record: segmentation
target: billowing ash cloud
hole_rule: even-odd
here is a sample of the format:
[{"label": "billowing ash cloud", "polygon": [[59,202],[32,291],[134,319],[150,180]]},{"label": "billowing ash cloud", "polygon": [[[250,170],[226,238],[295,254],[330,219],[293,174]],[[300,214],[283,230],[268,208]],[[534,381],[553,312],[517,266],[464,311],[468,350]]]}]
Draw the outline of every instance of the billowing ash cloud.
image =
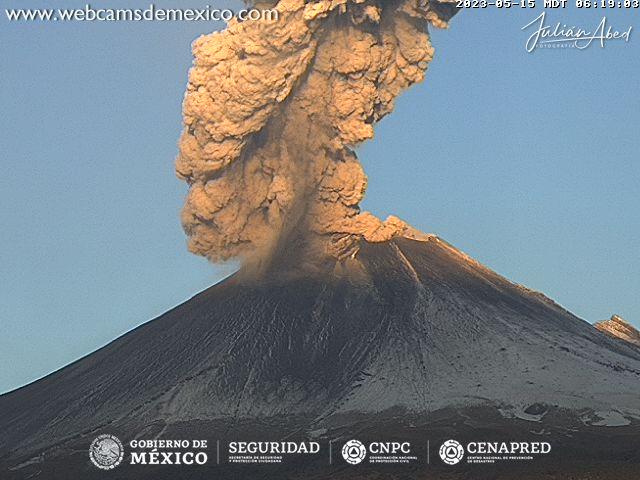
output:
[{"label": "billowing ash cloud", "polygon": [[360,240],[383,241],[406,231],[408,226],[394,216],[384,222],[359,208],[368,181],[352,149],[364,140],[373,138],[373,125],[392,110],[395,98],[407,87],[421,80],[433,54],[426,25],[443,27],[456,10],[450,4],[424,0],[283,0],[271,3],[280,11],[279,21],[231,22],[226,30],[201,37],[193,43],[194,61],[184,102],[184,125],[176,166],[177,174],[191,186],[181,215],[191,251],[215,261],[266,256],[276,250],[285,251],[301,244],[314,248],[318,255],[342,258],[356,251]]}]

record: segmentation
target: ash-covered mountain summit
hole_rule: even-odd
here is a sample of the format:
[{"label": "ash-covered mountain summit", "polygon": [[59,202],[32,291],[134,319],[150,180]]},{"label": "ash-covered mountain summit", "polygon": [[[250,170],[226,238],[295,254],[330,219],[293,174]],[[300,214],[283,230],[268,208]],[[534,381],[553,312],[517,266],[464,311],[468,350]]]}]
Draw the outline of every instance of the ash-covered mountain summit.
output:
[{"label": "ash-covered mountain summit", "polygon": [[[246,282],[237,274],[161,316],[129,332],[98,351],[38,381],[0,397],[0,470],[6,478],[27,478],[40,472],[63,472],[47,478],[69,478],[69,472],[89,478],[96,473],[85,453],[92,439],[103,432],[115,433],[125,442],[135,438],[189,438],[261,435],[281,439],[296,435],[340,438],[344,435],[406,435],[421,427],[430,435],[462,436],[495,432],[532,436],[534,431],[543,438],[576,442],[584,430],[589,448],[604,448],[600,435],[611,436],[615,424],[629,450],[629,438],[638,438],[637,420],[640,416],[640,349],[607,336],[541,294],[510,282],[433,235],[416,238],[397,237],[387,243],[363,243],[355,256],[335,264],[333,272],[299,277],[274,264],[264,282]],[[637,453],[623,452],[625,465],[638,465]]]},{"label": "ash-covered mountain summit", "polygon": [[636,345],[640,347],[640,332],[635,327],[618,315],[613,315],[610,319],[595,323],[594,326],[599,330],[609,335],[614,338],[617,338]]}]

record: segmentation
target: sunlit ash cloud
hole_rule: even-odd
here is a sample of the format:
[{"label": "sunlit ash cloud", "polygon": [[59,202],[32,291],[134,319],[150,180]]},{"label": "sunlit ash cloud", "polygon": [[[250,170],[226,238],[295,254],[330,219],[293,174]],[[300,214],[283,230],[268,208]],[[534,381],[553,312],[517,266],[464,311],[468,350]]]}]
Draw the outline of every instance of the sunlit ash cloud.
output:
[{"label": "sunlit ash cloud", "polygon": [[392,111],[396,97],[409,86],[422,80],[434,52],[429,40],[428,25],[444,28],[456,10],[452,3],[414,0],[283,0],[269,4],[280,12],[278,21],[231,21],[226,30],[199,37],[193,44],[194,60],[183,105],[184,127],[176,163],[177,175],[190,185],[181,217],[191,251],[215,261],[239,258],[248,264],[259,263],[284,252],[313,251],[317,259],[340,259],[355,253],[361,241],[380,242],[405,233],[411,228],[395,216],[383,221],[359,209],[368,181],[353,149],[374,135],[374,124]]}]

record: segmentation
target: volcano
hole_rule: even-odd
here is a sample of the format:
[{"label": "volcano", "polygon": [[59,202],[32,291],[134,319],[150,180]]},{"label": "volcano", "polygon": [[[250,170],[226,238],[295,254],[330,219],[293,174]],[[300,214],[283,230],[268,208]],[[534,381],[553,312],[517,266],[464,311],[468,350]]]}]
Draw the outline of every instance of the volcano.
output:
[{"label": "volcano", "polygon": [[[108,478],[90,464],[86,451],[91,440],[103,432],[114,433],[125,442],[135,438],[237,438],[243,435],[284,440],[295,436],[335,439],[356,435],[364,438],[398,435],[412,438],[414,443],[450,438],[507,437],[520,439],[543,435],[560,455],[539,467],[548,473],[580,473],[576,478],[634,478],[640,463],[638,448],[640,408],[640,348],[611,338],[539,293],[508,281],[434,235],[416,235],[379,243],[363,243],[355,254],[321,273],[301,275],[287,262],[274,261],[262,281],[250,281],[239,272],[161,316],[138,327],[95,352],[27,386],[0,396],[0,471],[3,478]],[[308,464],[278,473],[212,466],[205,478],[327,478],[327,465]],[[332,471],[331,478],[440,478],[435,467],[406,471],[402,477],[382,476],[378,470]],[[111,478],[201,478],[191,474],[139,469],[133,477],[123,477],[124,465]],[[478,472],[469,477],[461,469],[446,471],[449,478],[484,478]],[[519,475],[523,478],[541,478],[530,464]],[[490,478],[513,478],[513,469],[506,473],[494,468]]]}]

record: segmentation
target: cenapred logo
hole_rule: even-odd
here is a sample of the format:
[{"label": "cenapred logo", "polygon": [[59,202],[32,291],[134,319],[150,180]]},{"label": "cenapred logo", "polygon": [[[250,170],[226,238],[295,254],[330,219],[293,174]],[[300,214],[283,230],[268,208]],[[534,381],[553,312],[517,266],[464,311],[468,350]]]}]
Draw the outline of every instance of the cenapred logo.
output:
[{"label": "cenapred logo", "polygon": [[460,462],[464,455],[464,449],[462,445],[455,440],[446,440],[442,445],[439,450],[439,454],[442,461],[449,465],[454,465]]},{"label": "cenapred logo", "polygon": [[104,470],[109,470],[114,468],[121,463],[124,455],[124,449],[120,440],[115,436],[108,434],[102,434],[95,438],[92,442],[89,449],[89,456],[92,463],[97,467]]},{"label": "cenapred logo", "polygon": [[344,459],[347,463],[354,465],[361,463],[365,459],[367,451],[364,445],[359,441],[354,439],[347,442],[344,445],[341,452]]}]

